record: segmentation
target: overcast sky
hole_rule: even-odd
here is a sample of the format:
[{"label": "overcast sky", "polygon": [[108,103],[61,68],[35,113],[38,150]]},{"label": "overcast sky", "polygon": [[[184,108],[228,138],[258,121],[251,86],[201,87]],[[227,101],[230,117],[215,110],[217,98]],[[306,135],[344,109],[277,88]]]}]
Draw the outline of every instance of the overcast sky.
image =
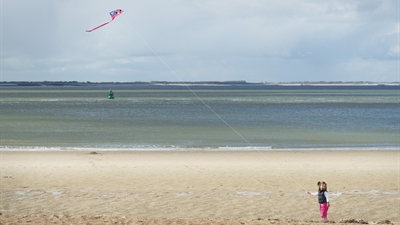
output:
[{"label": "overcast sky", "polygon": [[[118,82],[141,81],[221,81],[244,80],[251,82],[330,81],[364,81],[387,82],[399,81],[399,0],[331,0],[327,1],[315,0],[150,0],[143,1],[121,0],[95,0],[91,1],[73,0],[1,0],[1,81],[111,81]],[[111,23],[91,33],[84,32],[110,20],[109,12],[120,8],[125,12]]]}]

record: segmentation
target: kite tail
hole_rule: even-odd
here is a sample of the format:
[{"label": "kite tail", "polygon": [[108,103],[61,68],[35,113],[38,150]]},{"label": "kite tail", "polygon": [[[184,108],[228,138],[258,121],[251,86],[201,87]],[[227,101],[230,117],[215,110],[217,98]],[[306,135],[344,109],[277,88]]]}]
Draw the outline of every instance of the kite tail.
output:
[{"label": "kite tail", "polygon": [[108,22],[107,22],[90,30],[86,30],[86,32],[91,32],[97,29],[110,23],[111,22],[112,22],[112,20]]}]

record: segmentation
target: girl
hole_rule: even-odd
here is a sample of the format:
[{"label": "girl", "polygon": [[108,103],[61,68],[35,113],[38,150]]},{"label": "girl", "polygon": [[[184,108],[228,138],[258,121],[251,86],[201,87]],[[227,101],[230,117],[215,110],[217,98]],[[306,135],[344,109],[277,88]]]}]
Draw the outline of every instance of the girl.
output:
[{"label": "girl", "polygon": [[312,193],[309,191],[305,192],[308,194],[314,195],[318,195],[318,201],[320,205],[319,207],[321,216],[323,222],[327,222],[327,212],[330,206],[328,193],[327,190],[327,185],[324,181],[320,182],[318,181],[317,185],[319,189],[318,188],[318,192]]}]

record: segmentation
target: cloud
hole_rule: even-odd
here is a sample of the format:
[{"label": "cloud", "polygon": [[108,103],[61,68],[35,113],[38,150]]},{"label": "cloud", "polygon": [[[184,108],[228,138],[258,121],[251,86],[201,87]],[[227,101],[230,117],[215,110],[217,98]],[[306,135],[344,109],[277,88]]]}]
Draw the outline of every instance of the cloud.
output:
[{"label": "cloud", "polygon": [[[254,82],[265,81],[297,81],[308,80],[325,81],[341,79],[345,80],[363,80],[367,73],[370,81],[398,81],[397,70],[393,71],[383,70],[382,66],[391,66],[398,63],[398,2],[393,0],[381,1],[372,0],[362,1],[349,1],[345,0],[323,1],[312,0],[292,1],[233,0],[229,1],[189,1],[175,0],[165,1],[155,0],[135,2],[125,0],[109,1],[61,1],[39,0],[33,2],[15,1],[2,1],[2,35],[2,75],[1,80],[36,80],[123,81],[180,80],[189,81],[212,80],[245,80]],[[121,7],[125,12],[110,24],[91,33],[83,32],[110,20],[108,12]]]},{"label": "cloud", "polygon": [[400,53],[400,47],[397,43],[397,45],[391,46],[388,51],[387,55],[393,57],[399,57]]},{"label": "cloud", "polygon": [[354,81],[370,81],[383,82],[387,81],[389,77],[394,71],[398,71],[398,61],[392,60],[363,59],[361,58],[354,58],[350,60],[337,65],[339,71],[342,71],[341,77],[348,77]]}]

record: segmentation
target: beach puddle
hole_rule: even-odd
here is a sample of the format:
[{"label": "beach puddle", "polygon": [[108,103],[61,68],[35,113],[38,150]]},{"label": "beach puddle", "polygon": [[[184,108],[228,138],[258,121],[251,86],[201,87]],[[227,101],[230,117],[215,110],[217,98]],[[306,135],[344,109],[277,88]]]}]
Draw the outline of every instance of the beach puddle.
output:
[{"label": "beach puddle", "polygon": [[50,193],[54,195],[58,195],[62,194],[62,192],[57,190],[46,190],[46,193]]},{"label": "beach puddle", "polygon": [[243,191],[239,192],[236,192],[236,195],[246,196],[251,197],[255,196],[259,196],[262,194],[259,192]]},{"label": "beach puddle", "polygon": [[179,193],[175,193],[175,196],[178,197],[184,197],[188,195],[194,193],[192,192],[183,192]]}]

